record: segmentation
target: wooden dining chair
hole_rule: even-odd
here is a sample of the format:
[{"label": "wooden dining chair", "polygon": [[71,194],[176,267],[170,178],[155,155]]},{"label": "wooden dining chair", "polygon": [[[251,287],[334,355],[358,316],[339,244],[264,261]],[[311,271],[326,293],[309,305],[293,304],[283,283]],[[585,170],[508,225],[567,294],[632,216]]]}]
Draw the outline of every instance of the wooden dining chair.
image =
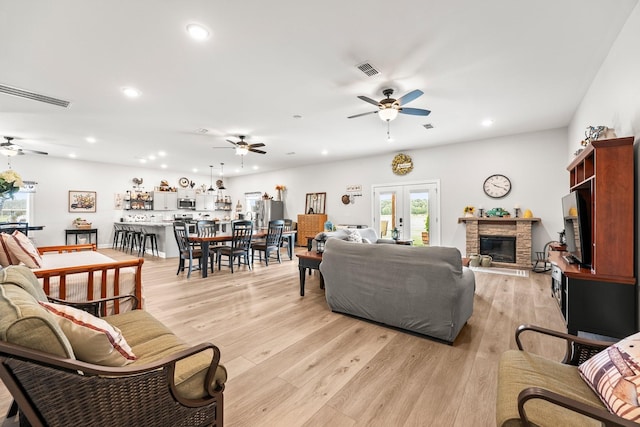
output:
[{"label": "wooden dining chair", "polygon": [[280,247],[281,247],[282,235],[284,227],[284,220],[273,220],[269,222],[267,236],[263,242],[253,243],[251,249],[252,250],[251,261],[253,265],[255,251],[259,251],[259,261],[262,261],[262,253],[265,252],[265,263],[268,267],[270,253],[274,251],[277,255],[277,259],[278,263],[281,263]]},{"label": "wooden dining chair", "polygon": [[229,260],[229,266],[233,274],[234,271],[234,260],[238,258],[238,265],[239,267],[242,261],[246,264],[251,271],[251,262],[250,258],[251,242],[253,231],[253,225],[252,221],[244,220],[240,220],[232,222],[232,236],[231,245],[225,245],[217,248],[217,253],[218,271],[221,267],[222,256],[227,256]]},{"label": "wooden dining chair", "polygon": [[194,268],[193,263],[194,259],[197,259],[198,263],[197,269],[202,268],[201,263],[201,257],[202,253],[200,248],[193,247],[190,242],[188,236],[188,228],[184,222],[177,221],[173,223],[174,233],[179,251],[179,266],[176,275],[185,270],[185,261],[188,260],[188,267],[187,278],[189,278],[191,273]]}]

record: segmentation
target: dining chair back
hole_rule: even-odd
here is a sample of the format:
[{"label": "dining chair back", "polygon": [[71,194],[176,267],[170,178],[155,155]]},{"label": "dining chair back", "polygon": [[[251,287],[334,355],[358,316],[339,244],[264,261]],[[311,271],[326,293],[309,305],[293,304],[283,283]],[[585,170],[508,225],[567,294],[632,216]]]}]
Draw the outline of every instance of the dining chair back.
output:
[{"label": "dining chair back", "polygon": [[233,274],[234,265],[234,259],[238,258],[238,266],[240,266],[241,262],[247,265],[251,270],[251,263],[249,258],[251,246],[251,241],[253,234],[253,222],[248,220],[238,220],[232,222],[232,238],[230,246],[222,246],[217,252],[218,268],[220,271],[221,265],[221,260],[222,256],[227,256],[229,260],[229,266]]},{"label": "dining chair back", "polygon": [[7,222],[5,223],[0,223],[0,233],[4,233],[11,234],[15,231],[19,231],[28,236],[28,222]]},{"label": "dining chair back", "polygon": [[215,237],[217,233],[217,223],[212,220],[198,220],[196,223],[196,231],[199,237]]},{"label": "dining chair back", "polygon": [[252,264],[255,252],[255,251],[259,251],[259,260],[262,261],[262,252],[265,252],[265,262],[268,267],[270,253],[274,251],[277,255],[277,259],[278,263],[281,263],[280,250],[284,225],[284,220],[273,220],[269,222],[267,235],[264,242],[256,243],[252,244]]},{"label": "dining chair back", "polygon": [[179,258],[179,266],[176,275],[185,269],[185,260],[188,260],[189,263],[187,277],[188,279],[193,269],[193,260],[197,258],[199,270],[202,266],[200,265],[201,255],[201,249],[193,246],[189,240],[187,223],[177,221],[173,223],[174,234],[180,255]]}]

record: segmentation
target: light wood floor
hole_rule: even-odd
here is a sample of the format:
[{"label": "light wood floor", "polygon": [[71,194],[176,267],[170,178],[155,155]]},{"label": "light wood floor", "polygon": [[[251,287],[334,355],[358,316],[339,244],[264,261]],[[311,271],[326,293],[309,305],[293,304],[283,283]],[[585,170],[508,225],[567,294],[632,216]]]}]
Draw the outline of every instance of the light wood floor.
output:
[{"label": "light wood floor", "polygon": [[[495,425],[495,399],[498,358],[504,350],[515,347],[513,333],[517,325],[528,322],[563,331],[562,317],[550,294],[550,275],[531,273],[529,278],[480,273],[476,273],[476,292],[473,315],[452,346],[328,311],[317,273],[307,279],[306,295],[300,298],[297,260],[289,261],[285,254],[282,264],[256,265],[251,273],[243,266],[232,275],[226,267],[203,280],[196,271],[189,280],[184,273],[176,276],[177,260],[147,257],[143,269],[145,308],[192,345],[209,340],[221,348],[222,362],[230,372],[225,392],[224,415],[226,426],[491,426]],[[561,358],[562,345],[542,339],[528,339],[530,348],[550,357]],[[8,407],[10,398],[4,387],[0,386],[0,411]],[[100,250],[115,259],[129,258],[119,251]]]}]

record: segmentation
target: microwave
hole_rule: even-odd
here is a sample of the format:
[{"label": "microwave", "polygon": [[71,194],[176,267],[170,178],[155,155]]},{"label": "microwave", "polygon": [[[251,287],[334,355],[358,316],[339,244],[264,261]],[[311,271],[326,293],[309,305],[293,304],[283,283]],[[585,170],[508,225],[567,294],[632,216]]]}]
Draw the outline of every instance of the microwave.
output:
[{"label": "microwave", "polygon": [[195,199],[188,199],[184,198],[182,199],[178,199],[178,209],[186,209],[195,210],[196,206],[196,202]]}]

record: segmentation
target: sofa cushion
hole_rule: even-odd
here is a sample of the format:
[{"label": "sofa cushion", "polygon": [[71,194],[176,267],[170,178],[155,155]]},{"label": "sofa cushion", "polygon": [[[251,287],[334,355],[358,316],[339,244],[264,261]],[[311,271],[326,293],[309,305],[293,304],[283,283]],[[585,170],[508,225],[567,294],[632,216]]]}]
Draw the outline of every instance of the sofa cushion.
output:
[{"label": "sofa cushion", "polygon": [[[108,322],[121,330],[125,338],[138,358],[131,366],[142,365],[159,360],[164,357],[191,347],[176,336],[164,325],[149,313],[141,310],[135,310],[130,312],[103,318]],[[212,354],[208,352],[201,352],[176,363],[175,381],[177,389],[182,397],[196,399],[206,396],[206,391],[204,387],[207,371],[210,365]],[[214,389],[224,385],[227,379],[227,373],[224,366],[219,365],[214,378]]]},{"label": "sofa cushion", "polygon": [[346,230],[346,235],[345,240],[351,242],[360,243],[364,242],[358,230],[354,229],[348,229],[350,230]]},{"label": "sofa cushion", "polygon": [[[552,391],[594,407],[604,409],[603,405],[585,382],[581,379],[576,366],[567,365],[527,352],[516,350],[508,350],[501,356],[498,374],[498,397],[496,409],[496,426],[520,426],[517,401],[519,393],[524,389],[530,387],[538,387]],[[567,427],[602,426],[599,422],[537,398],[526,403],[525,410],[530,420],[537,426],[560,426]]]},{"label": "sofa cushion", "polygon": [[69,358],[74,358],[74,354],[71,346],[64,333],[54,320],[53,316],[38,303],[47,299],[32,272],[26,266],[12,266],[0,270],[0,339],[11,343]]},{"label": "sofa cushion", "polygon": [[580,365],[579,370],[581,376],[607,407],[609,411],[619,416],[636,422],[640,422],[640,408],[638,390],[640,383],[640,333],[636,333],[610,346]]},{"label": "sofa cushion", "polygon": [[118,328],[114,327],[104,320],[96,317],[86,312],[70,306],[45,302],[39,303],[50,312],[70,342],[77,359],[87,362],[105,366],[123,366],[131,363],[137,359]]}]

